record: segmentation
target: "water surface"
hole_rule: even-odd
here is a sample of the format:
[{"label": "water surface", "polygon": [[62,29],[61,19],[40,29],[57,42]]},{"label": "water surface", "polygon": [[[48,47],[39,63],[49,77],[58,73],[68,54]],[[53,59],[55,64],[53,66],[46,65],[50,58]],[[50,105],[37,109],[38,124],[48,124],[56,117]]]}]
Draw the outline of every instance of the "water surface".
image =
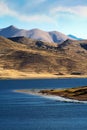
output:
[{"label": "water surface", "polygon": [[87,104],[76,103],[64,102],[57,101],[48,99],[41,97],[33,95],[24,94],[20,93],[14,93],[13,90],[18,89],[32,89],[37,88],[41,89],[48,88],[67,88],[72,87],[83,86],[87,85],[87,79],[41,79],[39,80],[1,80],[0,83],[0,130],[83,130],[87,130]]}]

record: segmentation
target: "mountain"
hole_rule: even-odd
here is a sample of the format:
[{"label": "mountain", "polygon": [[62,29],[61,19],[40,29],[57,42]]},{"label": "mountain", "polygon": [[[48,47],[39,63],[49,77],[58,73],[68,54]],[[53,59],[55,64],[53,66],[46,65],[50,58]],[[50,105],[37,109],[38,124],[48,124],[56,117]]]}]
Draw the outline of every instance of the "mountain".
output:
[{"label": "mountain", "polygon": [[77,40],[84,40],[81,38],[79,38],[73,35],[69,34],[68,36],[70,39]]},{"label": "mountain", "polygon": [[53,42],[53,40],[49,34],[48,32],[43,31],[39,29],[31,29],[33,30],[29,30],[27,34],[27,37],[32,39],[39,40],[47,42]]},{"label": "mountain", "polygon": [[4,28],[0,30],[0,36],[9,37],[23,36],[27,35],[26,34],[26,30],[16,28],[15,26],[11,25],[11,26]]},{"label": "mountain", "polygon": [[57,43],[61,43],[66,40],[70,38],[64,34],[57,31],[52,31],[48,33],[50,34],[50,35],[53,41],[53,42]]},{"label": "mountain", "polygon": [[72,40],[68,40],[64,41],[62,44],[57,45],[53,43],[53,45],[51,42],[51,47],[49,43],[40,41],[34,40],[28,38],[22,37],[15,37],[13,41],[9,39],[2,37],[0,37],[0,77],[3,78],[3,77],[8,78],[29,78],[30,74],[31,76],[37,74],[37,78],[39,74],[45,74],[45,76],[48,74],[50,74],[54,76],[65,76],[70,75],[71,77],[74,75],[78,76],[82,76],[87,75],[87,40],[76,41]]},{"label": "mountain", "polygon": [[47,42],[52,43],[52,42],[61,43],[67,39],[68,39],[70,38],[66,35],[56,31],[47,32],[39,29],[35,29],[29,30],[19,29],[12,25],[11,26],[1,29],[0,30],[0,36],[3,36],[7,38],[12,37],[17,37],[22,36],[36,40],[39,40]]}]

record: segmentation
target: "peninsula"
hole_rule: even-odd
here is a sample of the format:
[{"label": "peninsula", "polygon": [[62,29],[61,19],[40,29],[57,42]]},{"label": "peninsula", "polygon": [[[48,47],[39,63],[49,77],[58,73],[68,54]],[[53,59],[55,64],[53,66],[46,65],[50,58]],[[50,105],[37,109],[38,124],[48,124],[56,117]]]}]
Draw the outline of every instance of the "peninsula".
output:
[{"label": "peninsula", "polygon": [[16,90],[16,92],[20,92],[23,93],[36,95],[48,97],[49,99],[50,96],[54,98],[56,95],[56,100],[58,96],[59,99],[59,97],[72,100],[79,101],[87,101],[87,86],[83,86],[83,87],[70,88],[64,89],[44,89],[42,90],[38,89],[28,90],[30,89],[20,90]]}]

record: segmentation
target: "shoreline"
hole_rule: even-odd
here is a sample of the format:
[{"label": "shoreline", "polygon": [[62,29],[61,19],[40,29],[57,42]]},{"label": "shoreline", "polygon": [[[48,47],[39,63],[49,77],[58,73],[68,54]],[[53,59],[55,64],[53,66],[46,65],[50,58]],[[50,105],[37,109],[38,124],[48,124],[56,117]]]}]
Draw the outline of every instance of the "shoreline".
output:
[{"label": "shoreline", "polygon": [[7,80],[11,79],[18,80],[16,79],[21,80],[34,79],[71,79],[76,78],[74,79],[81,78],[87,78],[87,75],[78,76],[74,75],[62,75],[64,76],[58,75],[58,76],[51,74],[38,74],[34,73],[36,74],[31,74],[19,76],[11,75],[10,76],[8,75],[9,76],[3,75],[5,76],[0,76],[0,80],[8,79]]},{"label": "shoreline", "polygon": [[42,72],[43,73],[31,72],[27,72],[11,69],[1,69],[0,67],[0,79],[57,79],[72,78],[87,78],[87,75],[77,75],[63,74],[64,75],[54,73]]},{"label": "shoreline", "polygon": [[87,103],[87,101],[82,100],[78,100],[64,97],[57,95],[53,95],[45,93],[46,94],[44,94],[39,91],[42,91],[42,88],[41,90],[39,89],[34,89],[32,90],[28,89],[24,89],[22,90],[14,90],[14,92],[26,94],[34,95],[42,97],[53,100],[58,101],[65,102],[69,102],[73,103],[71,102],[78,103]]}]

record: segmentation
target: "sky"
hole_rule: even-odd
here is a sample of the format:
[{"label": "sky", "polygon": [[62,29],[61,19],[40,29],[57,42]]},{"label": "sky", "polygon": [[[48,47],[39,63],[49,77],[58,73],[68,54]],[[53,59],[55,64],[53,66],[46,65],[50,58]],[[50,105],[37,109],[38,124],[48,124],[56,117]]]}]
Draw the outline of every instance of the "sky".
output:
[{"label": "sky", "polygon": [[87,39],[87,0],[0,0],[0,28],[4,28],[8,26],[13,25],[19,28],[30,30],[30,29],[37,28],[46,31],[58,31],[63,33],[67,35],[70,34],[74,35],[78,37]]}]

